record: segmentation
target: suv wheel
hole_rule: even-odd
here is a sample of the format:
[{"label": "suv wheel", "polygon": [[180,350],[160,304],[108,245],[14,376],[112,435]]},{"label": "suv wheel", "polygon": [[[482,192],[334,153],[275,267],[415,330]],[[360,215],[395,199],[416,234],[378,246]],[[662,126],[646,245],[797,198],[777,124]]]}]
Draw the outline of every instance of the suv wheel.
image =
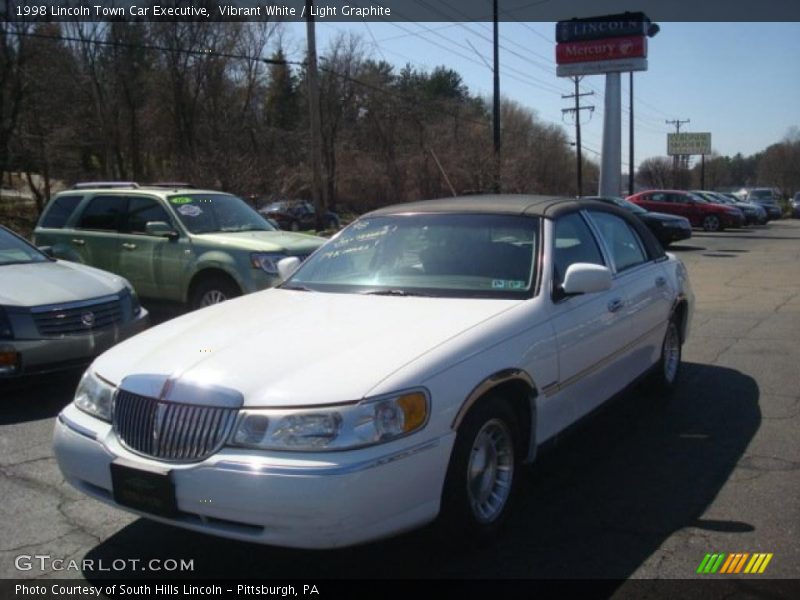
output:
[{"label": "suv wheel", "polygon": [[703,220],[702,226],[705,231],[713,232],[723,230],[722,225],[720,219],[717,215],[707,215]]},{"label": "suv wheel", "polygon": [[193,291],[190,301],[192,309],[197,309],[213,305],[241,295],[241,291],[229,278],[219,275],[214,275],[205,278],[196,285]]},{"label": "suv wheel", "polygon": [[495,536],[509,515],[515,494],[520,458],[520,438],[512,409],[502,397],[491,396],[484,399],[467,414],[458,431],[445,482],[442,500],[442,523],[452,537],[472,542],[488,542]]},{"label": "suv wheel", "polygon": [[300,231],[300,226],[298,221],[294,220],[292,221],[291,221],[289,229],[293,232],[297,232]]}]

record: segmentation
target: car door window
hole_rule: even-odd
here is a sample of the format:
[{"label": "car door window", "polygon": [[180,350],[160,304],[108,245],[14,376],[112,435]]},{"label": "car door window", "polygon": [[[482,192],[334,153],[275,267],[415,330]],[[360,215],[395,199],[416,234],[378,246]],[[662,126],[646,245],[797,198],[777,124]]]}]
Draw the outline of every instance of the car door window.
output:
[{"label": "car door window", "polygon": [[138,197],[131,197],[128,202],[127,223],[127,231],[134,234],[144,234],[147,222],[164,222],[171,225],[171,221],[165,209],[154,198]]},{"label": "car door window", "polygon": [[603,257],[592,233],[581,215],[577,213],[572,213],[558,219],[555,224],[554,254],[554,282],[557,287],[561,285],[567,269],[570,265],[577,263],[586,263],[604,265]]},{"label": "car door window", "polygon": [[78,227],[81,229],[86,229],[108,231],[119,231],[125,210],[126,198],[119,196],[96,196],[89,203],[82,215]]},{"label": "car door window", "polygon": [[617,215],[596,211],[591,211],[591,217],[606,244],[618,273],[649,261],[644,246],[638,235],[628,223]]}]

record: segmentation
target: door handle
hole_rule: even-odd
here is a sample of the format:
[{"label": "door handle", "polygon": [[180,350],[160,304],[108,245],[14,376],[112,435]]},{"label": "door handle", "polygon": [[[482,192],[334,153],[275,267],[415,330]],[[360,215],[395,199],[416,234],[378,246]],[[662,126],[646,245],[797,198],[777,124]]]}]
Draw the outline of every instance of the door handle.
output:
[{"label": "door handle", "polygon": [[122,247],[127,250],[132,250],[136,249],[136,244],[130,243],[124,243],[123,242]]},{"label": "door handle", "polygon": [[79,239],[72,239],[71,241],[74,245],[81,246],[85,245],[85,240]]},{"label": "door handle", "polygon": [[663,287],[667,282],[665,277],[661,276],[660,276],[655,279],[655,283],[657,287]]},{"label": "door handle", "polygon": [[617,298],[612,300],[608,303],[608,311],[613,313],[618,311],[623,307],[624,303],[622,299]]}]

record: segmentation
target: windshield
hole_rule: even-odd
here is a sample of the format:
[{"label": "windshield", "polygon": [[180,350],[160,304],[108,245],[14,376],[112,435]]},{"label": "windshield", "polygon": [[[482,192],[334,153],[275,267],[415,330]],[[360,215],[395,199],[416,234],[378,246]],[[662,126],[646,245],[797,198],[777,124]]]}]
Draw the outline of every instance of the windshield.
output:
[{"label": "windshield", "polygon": [[752,199],[762,201],[773,201],[773,194],[771,190],[767,189],[756,189],[750,191],[749,198]]},{"label": "windshield", "polygon": [[308,259],[282,287],[342,293],[361,293],[463,297],[522,298],[529,296],[534,282],[539,222],[537,218],[516,216],[461,214],[415,214],[369,217],[355,222]]},{"label": "windshield", "polygon": [[710,192],[694,191],[690,193],[695,197],[698,197],[708,203],[725,204],[732,204],[732,202],[726,199],[724,199]]},{"label": "windshield", "polygon": [[6,230],[0,228],[0,265],[46,262],[50,260],[46,255],[20,238]]},{"label": "windshield", "polygon": [[607,197],[599,198],[597,199],[609,201],[620,208],[639,215],[646,214],[649,212],[647,210],[625,199],[618,197],[612,197]]},{"label": "windshield", "polygon": [[168,197],[169,203],[183,224],[191,233],[198,234],[221,232],[263,231],[271,231],[276,230],[265,219],[238,197],[226,194],[185,194]]}]

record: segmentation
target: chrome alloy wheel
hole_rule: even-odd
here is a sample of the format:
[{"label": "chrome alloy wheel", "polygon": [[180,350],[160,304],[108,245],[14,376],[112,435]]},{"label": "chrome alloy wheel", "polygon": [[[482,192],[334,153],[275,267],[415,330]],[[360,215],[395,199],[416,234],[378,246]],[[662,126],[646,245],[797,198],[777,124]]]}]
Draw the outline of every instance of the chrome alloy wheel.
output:
[{"label": "chrome alloy wheel", "polygon": [[226,294],[222,291],[217,289],[211,289],[204,293],[201,299],[200,304],[201,307],[205,307],[220,303],[226,301],[228,298]]},{"label": "chrome alloy wheel", "polygon": [[470,507],[477,521],[486,524],[491,523],[501,515],[511,493],[514,471],[514,455],[512,434],[503,421],[495,418],[486,422],[475,437],[470,453],[467,474],[467,488]]},{"label": "chrome alloy wheel", "polygon": [[663,367],[665,380],[670,384],[674,382],[676,378],[681,358],[681,349],[679,336],[677,327],[673,321],[668,326],[663,347]]}]

